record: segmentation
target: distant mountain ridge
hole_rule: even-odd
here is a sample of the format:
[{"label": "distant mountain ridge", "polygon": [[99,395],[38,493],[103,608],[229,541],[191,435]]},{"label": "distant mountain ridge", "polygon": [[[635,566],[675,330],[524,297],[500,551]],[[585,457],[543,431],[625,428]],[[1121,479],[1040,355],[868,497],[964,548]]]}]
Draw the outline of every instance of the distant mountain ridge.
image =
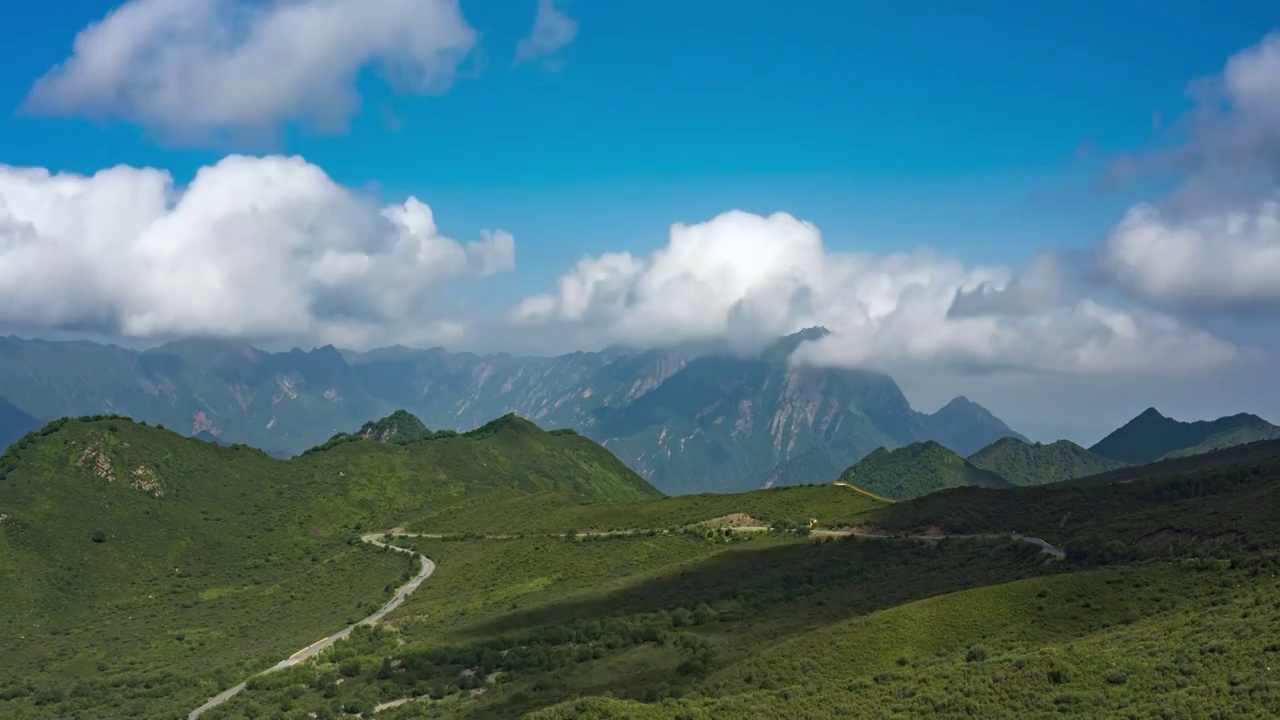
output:
[{"label": "distant mountain ridge", "polygon": [[1051,443],[1029,443],[1007,436],[971,455],[967,459],[977,467],[994,472],[1015,485],[1022,486],[1048,484],[1097,474],[1128,466],[1127,463],[1099,456],[1068,440],[1061,440]]},{"label": "distant mountain ridge", "polygon": [[1154,408],[1149,408],[1089,448],[1094,454],[1132,464],[1150,463],[1163,458],[1200,453],[1254,441],[1280,438],[1280,427],[1252,414],[1242,413],[1207,421],[1182,422],[1165,416]]},{"label": "distant mountain ridge", "polygon": [[27,433],[39,429],[44,423],[19,408],[4,398],[0,396],[0,454],[6,448]]},{"label": "distant mountain ridge", "polygon": [[548,428],[572,428],[601,443],[665,492],[733,491],[775,485],[833,481],[845,468],[878,447],[893,447],[932,439],[966,455],[1003,436],[1022,437],[977,404],[959,397],[932,415],[915,411],[890,376],[875,372],[791,366],[789,355],[798,345],[826,333],[819,327],[780,339],[755,355],[692,347],[642,351],[620,347],[548,357],[473,354],[397,346],[360,353],[330,347],[269,353],[235,341],[184,339],[142,352],[88,342],[53,342],[0,337],[0,394],[31,416],[49,418],[117,413],[227,445],[240,443],[262,448],[276,456],[296,454],[402,408],[432,429],[463,430],[512,412]]}]

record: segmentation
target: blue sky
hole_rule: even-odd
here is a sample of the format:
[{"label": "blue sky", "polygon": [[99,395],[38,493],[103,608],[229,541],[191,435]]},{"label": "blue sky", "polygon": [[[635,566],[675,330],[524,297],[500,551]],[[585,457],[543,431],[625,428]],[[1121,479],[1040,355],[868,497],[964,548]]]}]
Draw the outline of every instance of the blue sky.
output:
[{"label": "blue sky", "polygon": [[[53,13],[32,2],[0,4],[0,26],[14,29],[0,55],[0,330],[47,336],[85,333],[142,344],[184,334],[238,337],[262,344],[410,344],[538,352],[709,339],[755,341],[819,323],[834,331],[805,356],[807,363],[888,368],[926,408],[964,392],[1028,428],[1062,406],[1042,435],[1110,426],[1152,403],[1193,418],[1244,409],[1279,416],[1280,399],[1253,390],[1278,370],[1280,186],[1264,159],[1280,152],[1279,4],[1257,1],[1065,3],[909,1],[898,3],[546,0],[437,0],[64,0]],[[577,28],[535,62],[515,63],[518,43],[546,18]],[[361,103],[348,125],[321,130],[280,119],[330,111],[354,88]],[[424,94],[384,80],[379,57],[413,77],[456,76],[444,91]],[[1132,187],[1104,187],[1105,170],[1121,157],[1161,171]],[[175,199],[141,167],[162,168],[183,188],[200,168],[208,183]],[[118,164],[130,167],[105,179],[47,182],[21,168],[90,175]],[[422,231],[424,212],[408,196],[429,204],[442,234]],[[1187,94],[1198,78],[1212,81],[1200,100]],[[1170,124],[1193,113],[1197,123],[1170,134]],[[244,164],[219,163],[233,152],[254,156]],[[281,163],[273,154],[300,155],[307,165]],[[937,256],[892,257],[924,248]],[[462,63],[440,60],[461,46]]]},{"label": "blue sky", "polygon": [[[1187,80],[1219,71],[1225,58],[1280,23],[1275,3],[1239,2],[1227,13],[1217,3],[1180,1],[1054,4],[1015,2],[777,3],[576,0],[564,8],[581,22],[559,73],[511,64],[512,47],[533,20],[532,2],[463,2],[463,11],[481,35],[487,64],[440,96],[400,96],[368,77],[363,84],[364,109],[347,134],[325,135],[294,128],[280,144],[231,148],[172,147],[128,123],[33,117],[15,112],[36,77],[68,55],[76,32],[114,7],[104,0],[64,0],[55,14],[36,3],[6,3],[0,10],[0,26],[20,28],[0,50],[0,138],[5,137],[3,163],[88,172],[117,163],[167,167],[181,180],[228,150],[299,152],[345,185],[376,186],[389,197],[413,193],[435,206],[441,227],[462,237],[489,225],[508,229],[520,240],[520,275],[504,289],[517,293],[546,282],[580,255],[603,248],[645,250],[662,243],[669,223],[702,221],[725,209],[784,210],[819,224],[830,247],[882,251],[927,245],[980,262],[1020,262],[1041,247],[1091,246],[1115,222],[1129,198],[1092,189],[1094,165],[1073,158],[1085,141],[1110,152],[1151,142],[1153,112],[1171,116],[1183,107]],[[403,127],[389,129],[386,113],[394,113]]]}]

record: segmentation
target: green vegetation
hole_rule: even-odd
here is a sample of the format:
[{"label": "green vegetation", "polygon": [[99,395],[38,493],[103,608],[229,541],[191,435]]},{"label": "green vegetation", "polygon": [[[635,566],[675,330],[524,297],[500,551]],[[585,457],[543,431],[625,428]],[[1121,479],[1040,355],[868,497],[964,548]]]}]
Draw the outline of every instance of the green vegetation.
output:
[{"label": "green vegetation", "polygon": [[913,444],[891,451],[880,448],[845,471],[839,480],[869,492],[896,500],[914,498],[946,488],[964,487],[1009,488],[1012,484],[995,473],[977,467],[954,452],[933,441]]},{"label": "green vegetation", "polygon": [[1098,456],[1067,440],[1060,440],[1051,444],[1029,443],[1008,437],[997,441],[968,457],[969,462],[978,467],[993,472],[1017,486],[1040,485],[1093,475],[1124,467],[1126,463]]},{"label": "green vegetation", "polygon": [[[436,572],[376,627],[358,629],[310,662],[250,679],[246,691],[204,715],[207,720],[380,718],[479,718],[996,717],[1266,717],[1280,702],[1280,686],[1272,676],[1280,646],[1265,630],[1280,625],[1280,449],[1263,442],[1059,483],[1015,488],[933,443],[875,454],[870,483],[855,471],[852,481],[879,493],[920,491],[931,483],[1001,485],[952,487],[892,505],[834,485],[785,487],[735,495],[662,496],[601,447],[574,432],[549,433],[511,414],[466,433],[431,433],[411,443],[338,441],[286,462],[243,446],[221,447],[112,416],[52,423],[0,456],[0,576],[24,579],[0,585],[0,718],[180,717],[217,693],[377,608],[416,570],[411,556],[358,543],[359,535],[395,527],[432,536],[390,535],[388,542],[434,559]],[[965,538],[858,537],[845,526],[911,535],[934,529]],[[1006,534],[1029,533],[1066,548],[1063,560]]]},{"label": "green vegetation", "polygon": [[205,717],[212,719],[247,718],[287,702],[290,712],[306,713],[350,705],[369,707],[399,699],[414,699],[410,705],[386,712],[389,718],[432,717],[514,718],[573,697],[605,693],[649,702],[700,694],[729,669],[754,662],[756,657],[790,638],[803,637],[849,618],[938,594],[1054,572],[1032,548],[1004,543],[960,542],[935,546],[852,540],[815,543],[747,533],[718,537],[660,536],[601,540],[413,541],[414,547],[439,560],[439,574],[454,566],[454,574],[413,596],[388,632],[333,649],[314,666],[248,692]]},{"label": "green vegetation", "polygon": [[457,504],[485,496],[502,499],[518,493],[554,493],[563,502],[636,501],[661,495],[596,444],[576,435],[551,435],[516,417],[505,417],[472,432],[405,444],[346,442],[285,462],[244,446],[223,447],[112,416],[55,422],[23,438],[0,458],[0,577],[23,579],[0,584],[0,717],[67,718],[90,709],[115,717],[171,717],[313,641],[376,609],[414,569],[407,555],[376,551],[357,542],[359,533],[400,523],[426,524]]},{"label": "green vegetation", "polygon": [[857,524],[867,513],[885,504],[834,485],[792,486],[735,494],[713,494],[685,495],[635,502],[584,502],[579,498],[554,492],[462,499],[448,513],[434,516],[424,525],[409,525],[409,529],[448,533],[480,532],[488,529],[519,534],[578,532],[601,532],[641,529],[676,529],[693,524],[704,524],[709,527],[742,526],[793,528],[807,523],[809,517],[816,517],[823,527],[837,527]]},{"label": "green vegetation", "polygon": [[404,410],[398,410],[379,420],[366,423],[353,435],[342,433],[334,437],[354,437],[358,439],[373,440],[379,442],[393,442],[399,444],[405,444],[416,441],[426,439],[432,436],[431,431],[416,417]]},{"label": "green vegetation", "polygon": [[949,533],[980,533],[1016,530],[1065,546],[1069,554],[1083,560],[1090,556],[1111,558],[1199,552],[1226,547],[1242,552],[1275,546],[1280,539],[1280,505],[1274,502],[1280,477],[1280,456],[1258,462],[1233,465],[1197,472],[1175,472],[1108,484],[1072,482],[1002,491],[967,488],[952,489],[874,511],[866,521],[889,531],[912,532],[936,526]]},{"label": "green vegetation", "polygon": [[1229,447],[1200,454],[1166,458],[1155,462],[1136,466],[1128,466],[1115,470],[1072,480],[1068,483],[1077,486],[1105,485],[1151,477],[1202,472],[1236,465],[1261,463],[1274,458],[1280,458],[1280,440],[1264,440]]},{"label": "green vegetation", "polygon": [[625,697],[581,697],[526,716],[532,720],[565,720],[582,717],[655,720],[773,717],[997,718],[1100,717],[1270,717],[1280,697],[1273,674],[1280,646],[1257,630],[1280,623],[1277,582],[1271,576],[1280,566],[1274,556],[1243,566],[1158,564],[1120,567],[1035,578],[940,596],[828,625],[765,650],[753,662],[738,663],[712,675],[694,695],[647,704]]},{"label": "green vegetation", "polygon": [[1088,449],[1097,455],[1132,464],[1150,463],[1166,457],[1195,454],[1255,441],[1280,438],[1280,428],[1254,415],[1243,413],[1210,421],[1182,422],[1166,417],[1153,408],[1150,408]]}]

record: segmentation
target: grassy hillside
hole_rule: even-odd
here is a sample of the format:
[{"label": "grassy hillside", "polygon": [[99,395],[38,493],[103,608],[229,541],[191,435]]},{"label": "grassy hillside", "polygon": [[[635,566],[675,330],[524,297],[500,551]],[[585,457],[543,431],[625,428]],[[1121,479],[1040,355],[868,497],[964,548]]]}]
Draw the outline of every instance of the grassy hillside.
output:
[{"label": "grassy hillside", "polygon": [[1280,457],[1280,440],[1262,440],[1192,455],[1165,458],[1148,464],[1123,467],[1115,470],[1066,481],[1071,485],[1080,486],[1105,485],[1158,476],[1202,472],[1242,464],[1254,464]]},{"label": "grassy hillside", "polygon": [[[1150,479],[1102,487],[1044,486],[1003,491],[973,488],[947,490],[873,511],[873,517],[934,506],[949,497],[1033,497],[1020,521],[1049,537],[1036,512],[1059,523],[1068,512],[1082,515],[1080,530],[1114,534],[1099,547],[1071,542],[1066,560],[1051,560],[1032,545],[1004,539],[887,539],[801,540],[779,535],[665,535],[603,539],[407,540],[455,573],[407,605],[388,630],[336,648],[318,663],[257,686],[208,717],[220,720],[256,717],[281,707],[301,715],[331,711],[366,712],[387,703],[378,718],[571,718],[904,717],[1266,717],[1280,698],[1269,669],[1280,646],[1259,629],[1280,623],[1276,519],[1276,469],[1265,464],[1224,469],[1201,476]],[[1063,503],[1102,492],[1101,501],[1072,510]],[[1077,540],[1076,521],[1067,519],[1066,534]],[[1229,521],[1238,538],[1212,526]],[[1187,533],[1211,532],[1180,547]]]},{"label": "grassy hillside", "polygon": [[[210,696],[378,606],[409,571],[408,557],[354,542],[359,533],[396,526],[445,536],[395,538],[436,561],[437,571],[377,628],[358,630],[311,662],[252,680],[244,693],[205,715],[205,719],[282,718],[408,718],[1058,717],[1265,717],[1280,699],[1271,671],[1277,640],[1257,630],[1279,623],[1280,458],[1256,446],[1161,463],[1116,482],[1078,481],[1012,489],[955,487],[891,505],[836,485],[787,487],[735,495],[661,496],[596,444],[572,432],[545,432],[515,416],[505,416],[467,433],[436,433],[413,443],[340,441],[285,462],[241,446],[223,447],[115,418],[53,423],[0,458],[0,574],[25,580],[0,584],[0,718],[181,717]],[[792,529],[812,516],[828,527],[859,524],[907,533],[932,527],[998,537],[939,539],[835,537]],[[919,487],[943,472],[973,478],[932,447],[917,447],[918,475],[896,480],[898,487]],[[1003,534],[1015,529],[1066,546],[1065,560]],[[777,526],[779,531],[731,531],[729,526]]]},{"label": "grassy hillside", "polygon": [[1210,421],[1182,422],[1166,417],[1153,408],[1150,408],[1088,449],[1097,455],[1132,464],[1150,463],[1169,456],[1191,454],[1259,440],[1280,438],[1280,428],[1254,415],[1243,413]]},{"label": "grassy hillside", "polygon": [[1255,629],[1280,623],[1280,609],[1272,600],[1277,582],[1253,572],[1278,568],[1274,557],[1249,569],[1164,565],[1128,566],[1030,579],[942,595],[829,625],[763,651],[757,659],[716,672],[695,694],[648,704],[622,696],[578,698],[526,716],[532,720],[566,720],[585,717],[636,720],[709,720],[732,717],[815,718],[870,717],[898,718],[1201,717],[1269,717],[1280,697],[1271,676],[1278,645]]},{"label": "grassy hillside", "polygon": [[848,469],[841,475],[840,480],[878,495],[897,500],[918,497],[941,489],[970,486],[996,488],[1012,487],[1011,483],[992,472],[977,467],[954,452],[933,441],[913,444],[891,451],[880,448]]},{"label": "grassy hillside", "polygon": [[1247,416],[1258,421],[1245,423],[1216,432],[1194,446],[1176,450],[1166,454],[1164,458],[1176,458],[1187,457],[1266,440],[1280,439],[1280,428],[1253,416]]},{"label": "grassy hillside", "polygon": [[86,707],[113,716],[167,717],[194,707],[205,697],[318,638],[317,628],[336,630],[380,605],[411,568],[406,556],[377,552],[354,541],[361,531],[448,515],[450,508],[482,496],[501,498],[523,493],[551,493],[565,503],[643,500],[661,495],[596,444],[572,433],[549,433],[510,415],[470,432],[405,444],[345,442],[295,460],[281,461],[244,446],[225,447],[114,417],[56,422],[24,438],[0,458],[0,576],[23,579],[0,584],[0,717],[68,717]]},{"label": "grassy hillside", "polygon": [[846,619],[926,597],[1051,572],[1032,552],[1002,544],[953,544],[933,548],[860,541],[816,543],[746,535],[736,542],[672,536],[584,541],[534,540],[453,542],[415,541],[417,547],[457,573],[425,593],[414,596],[387,635],[337,648],[319,663],[251,691],[208,716],[212,720],[254,717],[288,699],[290,710],[308,714],[333,705],[366,710],[397,699],[418,698],[384,717],[515,718],[573,697],[611,693],[617,697],[654,701],[697,694],[723,670],[747,662],[790,638],[803,637]]},{"label": "grassy hillside", "polygon": [[1125,463],[1096,455],[1070,441],[1062,440],[1048,444],[1024,442],[1014,438],[1002,438],[966,458],[975,466],[993,472],[1017,486],[1039,485],[1093,475],[1124,467]]},{"label": "grassy hillside", "polygon": [[1017,530],[1063,545],[1081,557],[1134,554],[1198,552],[1221,545],[1247,550],[1275,548],[1280,541],[1280,506],[1275,500],[1280,488],[1280,455],[1265,460],[1226,465],[1196,472],[1168,471],[1169,463],[1151,465],[1149,476],[1106,484],[1071,482],[1001,491],[966,488],[948,490],[872,512],[870,522],[891,531],[910,532],[936,526],[953,533],[976,533]]},{"label": "grassy hillside", "polygon": [[633,502],[589,502],[561,493],[512,494],[506,497],[479,496],[452,506],[447,514],[434,515],[421,523],[408,525],[406,529],[450,533],[475,533],[494,532],[514,534],[615,531],[641,529],[667,529],[702,523],[710,527],[735,525],[796,527],[815,517],[821,526],[834,527],[856,524],[885,503],[831,484],[811,486],[789,486],[735,494],[707,494],[672,496]]}]

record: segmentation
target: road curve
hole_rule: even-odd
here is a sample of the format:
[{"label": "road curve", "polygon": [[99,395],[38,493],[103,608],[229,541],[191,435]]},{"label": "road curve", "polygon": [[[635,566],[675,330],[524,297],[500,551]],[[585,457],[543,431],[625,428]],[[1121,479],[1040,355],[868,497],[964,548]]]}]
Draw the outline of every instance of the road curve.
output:
[{"label": "road curve", "polygon": [[842,536],[852,536],[868,538],[887,539],[907,539],[930,540],[974,538],[989,539],[1002,539],[1007,538],[1036,545],[1044,552],[1058,558],[1065,558],[1065,552],[1061,549],[1040,538],[1013,533],[1003,534],[945,534],[927,535],[923,534],[909,535],[898,535],[894,534],[861,532],[853,530],[813,530],[811,535]]},{"label": "road curve", "polygon": [[[268,669],[256,674],[255,677],[293,666],[317,655],[338,641],[347,637],[357,625],[372,625],[376,623],[397,607],[431,575],[435,568],[434,562],[425,556],[408,549],[386,544],[377,539],[386,533],[372,533],[360,537],[361,541],[381,548],[386,548],[418,557],[421,562],[421,570],[396,592],[389,602],[361,621],[300,650]],[[187,716],[188,720],[195,720],[209,710],[224,703],[245,689],[248,681],[239,684],[220,693],[192,712]]]}]

